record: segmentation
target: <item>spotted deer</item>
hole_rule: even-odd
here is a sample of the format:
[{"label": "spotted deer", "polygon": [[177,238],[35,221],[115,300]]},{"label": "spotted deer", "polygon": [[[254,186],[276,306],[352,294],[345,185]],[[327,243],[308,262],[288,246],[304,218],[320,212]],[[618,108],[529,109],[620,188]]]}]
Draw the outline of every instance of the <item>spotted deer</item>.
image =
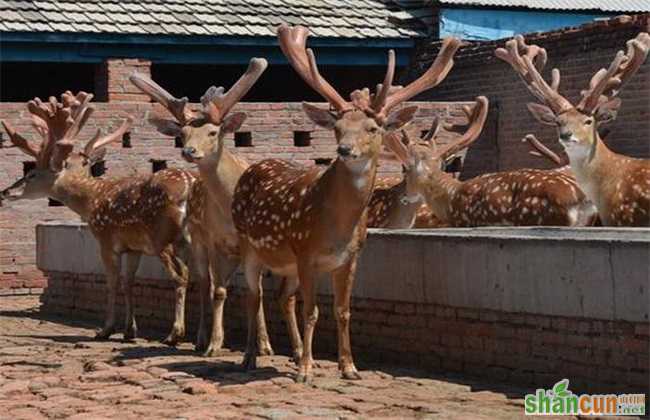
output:
[{"label": "spotted deer", "polygon": [[618,95],[626,82],[630,80],[644,62],[650,50],[650,35],[641,32],[637,37],[627,42],[627,52],[619,51],[608,68],[600,70],[592,77],[588,89],[582,91],[580,100],[576,106],[559,93],[560,73],[558,69],[552,69],[552,80],[550,86],[540,73],[547,61],[546,50],[536,45],[527,45],[523,37],[518,36],[506,43],[506,48],[496,49],[496,56],[510,64],[539,103],[528,103],[528,109],[539,122],[557,127],[559,139],[569,158],[572,171],[578,183],[589,199],[596,205],[602,224],[612,226],[650,226],[650,160],[632,158],[612,152],[602,140],[598,132],[598,127],[615,119],[622,102]]},{"label": "spotted deer", "polygon": [[442,170],[442,164],[450,156],[470,146],[479,136],[486,119],[488,110],[488,100],[484,97],[478,97],[474,106],[463,107],[468,121],[467,126],[447,125],[445,129],[458,133],[466,131],[453,141],[442,147],[437,144],[437,137],[443,126],[435,120],[428,135],[416,142],[407,137],[405,142],[390,136],[397,158],[415,168],[420,190],[433,213],[444,223],[457,227],[508,225],[520,226],[543,225],[575,226],[589,223],[591,213],[582,193],[572,178],[560,172],[528,169],[485,174],[463,182]]},{"label": "spotted deer", "polygon": [[90,171],[91,166],[103,157],[109,144],[120,140],[132,123],[131,116],[113,133],[102,137],[99,129],[81,151],[72,152],[79,134],[95,109],[88,104],[94,95],[82,92],[75,95],[67,91],[61,97],[61,103],[51,96],[48,102],[42,102],[39,98],[29,101],[27,106],[33,126],[43,139],[40,147],[30,143],[7,122],[2,122],[11,142],[22,151],[36,159],[36,168],[1,193],[6,200],[31,199],[50,197],[62,202],[86,222],[98,243],[107,278],[108,297],[104,327],[97,333],[96,338],[105,339],[114,333],[116,295],[121,268],[121,256],[126,253],[126,273],[123,284],[126,317],[125,322],[124,339],[136,338],[137,328],[133,306],[132,285],[142,254],[158,256],[176,285],[176,305],[174,326],[165,341],[173,345],[184,335],[184,303],[189,271],[179,255],[179,244],[183,242],[189,196],[195,177],[191,172],[174,169],[160,171],[153,175],[118,178],[92,178]]},{"label": "spotted deer", "polygon": [[[173,120],[155,117],[149,120],[163,134],[181,138],[183,145],[181,154],[186,161],[197,164],[200,176],[193,186],[188,208],[188,230],[192,239],[192,252],[201,286],[200,301],[201,321],[206,317],[206,296],[213,305],[212,329],[208,339],[205,322],[200,322],[196,346],[207,356],[214,355],[222,348],[224,337],[223,310],[226,297],[228,281],[240,263],[240,241],[232,221],[231,204],[237,181],[249,165],[246,161],[232,153],[225,146],[225,136],[238,130],[245,120],[246,114],[242,112],[229,112],[252,87],[267,67],[266,59],[252,58],[247,70],[228,92],[224,94],[224,88],[211,86],[201,98],[201,108],[190,109],[187,98],[176,98],[152,80],[138,73],[130,75],[131,82],[155,101],[161,104],[173,116]],[[259,306],[259,350],[261,354],[273,354],[266,329],[263,308]],[[211,294],[210,277],[214,281]]]},{"label": "spotted deer", "polygon": [[[442,50],[430,69],[416,81],[401,89],[392,89],[395,63],[394,51],[389,52],[388,69],[384,80],[373,96],[367,89],[353,91],[348,102],[319,74],[313,52],[305,47],[309,29],[299,26],[291,28],[282,24],[278,29],[280,47],[291,65],[307,84],[329,102],[331,109],[326,110],[303,102],[304,113],[316,124],[334,132],[337,143],[337,158],[323,171],[313,167],[307,168],[285,160],[269,159],[250,165],[238,182],[233,200],[233,220],[241,239],[244,272],[249,290],[248,303],[248,337],[243,366],[250,369],[256,366],[256,314],[261,301],[261,273],[264,266],[275,273],[287,277],[280,301],[283,315],[289,328],[294,353],[299,354],[297,382],[305,382],[312,378],[312,340],[318,313],[316,302],[316,280],[319,275],[332,274],[334,294],[334,312],[337,319],[339,366],[344,378],[355,379],[360,377],[352,358],[349,333],[350,311],[350,297],[358,255],[366,236],[367,207],[374,184],[382,139],[385,133],[399,128],[412,119],[418,107],[408,107],[393,111],[401,103],[441,82],[453,66],[453,57],[461,42],[452,38],[444,40]],[[299,286],[303,299],[304,327],[304,348],[301,342],[289,297],[295,293]]]}]

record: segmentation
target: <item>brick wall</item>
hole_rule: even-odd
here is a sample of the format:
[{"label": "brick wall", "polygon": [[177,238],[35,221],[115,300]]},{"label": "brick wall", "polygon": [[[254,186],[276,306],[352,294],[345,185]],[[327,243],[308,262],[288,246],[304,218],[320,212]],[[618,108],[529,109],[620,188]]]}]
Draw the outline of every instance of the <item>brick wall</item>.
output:
[{"label": "brick wall", "polygon": [[[503,46],[504,41],[473,43],[457,52],[454,67],[444,82],[429,93],[423,95],[418,99],[447,101],[468,100],[479,95],[487,95],[497,116],[496,138],[484,134],[468,152],[466,163],[472,168],[464,173],[466,177],[489,171],[513,169],[526,166],[537,167],[551,167],[546,161],[528,155],[528,149],[519,141],[528,133],[534,133],[554,151],[561,152],[561,148],[556,139],[555,128],[539,124],[526,109],[525,104],[534,99],[517,75],[508,64],[494,57],[494,49]],[[646,14],[625,20],[613,20],[586,25],[581,27],[526,36],[527,42],[537,44],[547,49],[549,57],[544,74],[549,81],[551,68],[558,67],[562,74],[560,92],[574,102],[579,97],[580,91],[588,86],[591,76],[602,67],[608,67],[617,51],[626,48],[626,41],[633,38],[641,31],[648,31],[650,27],[650,15]],[[606,142],[614,151],[637,157],[649,157],[650,151],[650,59],[646,62],[621,93],[623,105],[617,120],[608,126],[612,130]],[[405,82],[418,76],[430,65],[440,46],[438,42],[420,46]]]},{"label": "brick wall", "polygon": [[[288,159],[313,166],[315,158],[331,158],[335,156],[334,140],[331,132],[316,128],[303,113],[300,103],[241,103],[235,109],[245,111],[250,115],[240,130],[252,132],[253,147],[235,147],[232,134],[226,142],[230,148],[251,161],[272,157]],[[7,294],[39,293],[45,284],[43,276],[35,267],[35,226],[37,221],[52,220],[78,220],[77,216],[66,207],[48,207],[48,199],[12,203],[0,208],[0,293]],[[157,105],[141,102],[110,102],[95,104],[96,111],[79,138],[89,139],[98,127],[108,130],[115,130],[128,113],[136,119],[131,132],[131,148],[125,148],[118,144],[110,145],[106,160],[106,176],[128,175],[136,172],[151,173],[151,159],[165,159],[169,167],[192,167],[180,158],[180,149],[174,147],[174,139],[160,135],[146,120],[153,113],[166,115],[165,111]],[[0,148],[0,189],[5,187],[22,175],[23,162],[33,160],[15,148]],[[459,121],[459,104],[419,103],[420,110],[416,117],[415,126],[420,130],[426,130],[434,114],[450,121]],[[0,103],[0,120],[7,120],[29,139],[39,139],[31,128],[25,103]],[[311,131],[311,144],[306,147],[295,147],[293,137],[293,131]],[[395,163],[383,162],[380,171],[385,174],[397,174],[400,169]]]},{"label": "brick wall", "polygon": [[[352,302],[351,334],[354,354],[358,365],[362,370],[364,361],[388,362],[423,367],[434,371],[461,372],[467,375],[488,377],[492,380],[545,388],[566,377],[570,378],[573,392],[648,392],[649,368],[650,329],[647,322],[639,323],[509,312],[438,305],[354,298]],[[105,280],[102,275],[50,272],[48,287],[42,297],[44,310],[77,318],[84,317],[96,320],[98,328],[102,322],[105,302]],[[173,318],[174,292],[170,281],[137,279],[134,289],[137,322],[140,328],[162,338],[171,327]],[[314,344],[315,357],[333,356],[336,352],[336,322],[333,316],[331,295],[318,295],[320,313]],[[232,287],[225,308],[226,346],[243,346],[245,333],[245,301],[242,289]],[[272,343],[276,351],[288,352],[289,342],[276,299],[277,291],[269,289],[265,291],[266,316]],[[194,340],[197,325],[198,307],[198,286],[192,283],[188,295],[188,341]]]}]

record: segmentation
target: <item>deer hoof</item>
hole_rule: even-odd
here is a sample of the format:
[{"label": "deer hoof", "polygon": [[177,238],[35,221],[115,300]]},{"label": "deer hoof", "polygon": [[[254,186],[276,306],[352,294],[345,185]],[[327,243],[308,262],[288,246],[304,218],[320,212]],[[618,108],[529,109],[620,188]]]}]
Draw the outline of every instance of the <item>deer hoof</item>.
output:
[{"label": "deer hoof", "polygon": [[261,356],[273,356],[274,352],[272,348],[268,342],[266,343],[260,343],[258,346],[258,355]]},{"label": "deer hoof", "polygon": [[293,356],[291,360],[298,366],[302,357],[302,349],[294,351]]},{"label": "deer hoof", "polygon": [[302,383],[306,384],[311,383],[313,378],[312,374],[304,373],[300,373],[302,372],[298,373],[295,379],[296,383]]},{"label": "deer hoof", "polygon": [[128,331],[126,332],[125,332],[123,337],[124,341],[134,341],[137,337],[137,331]]},{"label": "deer hoof", "polygon": [[221,346],[217,346],[209,345],[202,354],[203,357],[215,357],[219,356],[222,352],[221,350]]},{"label": "deer hoof", "polygon": [[247,371],[253,370],[257,369],[256,360],[257,355],[255,353],[251,354],[252,353],[246,353],[244,357],[244,359],[242,363],[242,368]]},{"label": "deer hoof", "polygon": [[358,371],[357,372],[355,368],[354,370],[344,370],[342,373],[342,378],[346,380],[361,380],[362,378]]},{"label": "deer hoof", "polygon": [[112,328],[104,328],[97,332],[95,336],[95,340],[105,340],[109,338],[113,333],[114,332],[114,328],[110,327]]}]

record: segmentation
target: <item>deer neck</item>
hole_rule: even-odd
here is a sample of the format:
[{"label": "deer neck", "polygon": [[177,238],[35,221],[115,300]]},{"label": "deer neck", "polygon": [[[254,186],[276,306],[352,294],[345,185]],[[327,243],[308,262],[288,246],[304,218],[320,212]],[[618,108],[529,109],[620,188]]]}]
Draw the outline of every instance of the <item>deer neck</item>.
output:
[{"label": "deer neck", "polygon": [[393,187],[398,202],[396,204],[396,213],[390,218],[394,221],[393,225],[398,226],[410,226],[414,222],[417,211],[422,204],[422,195],[416,192],[416,188],[410,185],[411,182],[406,175],[401,182]]},{"label": "deer neck", "polygon": [[355,162],[351,164],[345,163],[341,158],[337,158],[322,174],[314,191],[322,197],[323,207],[326,211],[322,215],[326,226],[331,226],[338,233],[345,234],[352,231],[358,225],[360,216],[367,207],[375,181],[377,166],[377,158],[373,157],[365,162]]},{"label": "deer neck", "polygon": [[249,165],[241,159],[235,156],[221,144],[216,152],[199,161],[198,168],[202,178],[206,184],[210,195],[216,199],[229,212],[234,191],[238,181],[242,174]]},{"label": "deer neck", "polygon": [[424,193],[424,197],[428,205],[431,209],[435,216],[443,222],[447,223],[449,219],[450,204],[458,189],[462,183],[450,174],[442,171],[433,171],[425,182]]},{"label": "deer neck", "polygon": [[51,198],[61,202],[80,216],[82,220],[87,221],[92,210],[93,202],[101,193],[101,189],[104,181],[84,174],[69,174],[59,176],[53,185]]},{"label": "deer neck", "polygon": [[621,166],[616,163],[622,158],[607,148],[607,147],[597,134],[593,154],[590,159],[577,159],[569,155],[571,168],[576,179],[581,188],[589,200],[593,202],[599,208],[603,208],[602,197],[606,195],[606,192],[610,183],[617,178],[616,173]]}]

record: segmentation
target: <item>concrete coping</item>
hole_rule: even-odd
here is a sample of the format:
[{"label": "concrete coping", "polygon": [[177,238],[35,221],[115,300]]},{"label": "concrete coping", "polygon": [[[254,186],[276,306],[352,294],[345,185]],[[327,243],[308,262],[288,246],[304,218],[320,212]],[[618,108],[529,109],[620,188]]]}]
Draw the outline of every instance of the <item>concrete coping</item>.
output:
[{"label": "concrete coping", "polygon": [[[650,310],[650,228],[617,229],[605,228],[494,228],[483,228],[416,230],[385,230],[371,229],[359,261],[353,292],[354,297],[392,302],[403,302],[531,314],[639,322],[648,322]],[[37,225],[37,264],[41,270],[87,274],[104,274],[97,244],[85,223],[49,221]],[[136,276],[145,279],[169,279],[156,257],[144,257]],[[319,293],[332,294],[330,281],[320,281]],[[245,287],[240,275],[233,280],[236,287]],[[276,287],[279,282],[269,279],[264,286]]]}]

